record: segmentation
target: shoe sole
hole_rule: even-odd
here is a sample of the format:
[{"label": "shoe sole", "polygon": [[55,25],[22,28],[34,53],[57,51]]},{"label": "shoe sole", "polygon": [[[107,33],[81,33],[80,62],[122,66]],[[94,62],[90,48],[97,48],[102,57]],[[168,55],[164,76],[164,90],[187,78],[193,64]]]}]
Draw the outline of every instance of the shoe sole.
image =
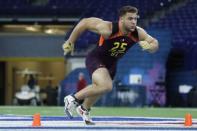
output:
[{"label": "shoe sole", "polygon": [[95,125],[95,123],[90,121],[85,121],[85,124],[88,125]]}]

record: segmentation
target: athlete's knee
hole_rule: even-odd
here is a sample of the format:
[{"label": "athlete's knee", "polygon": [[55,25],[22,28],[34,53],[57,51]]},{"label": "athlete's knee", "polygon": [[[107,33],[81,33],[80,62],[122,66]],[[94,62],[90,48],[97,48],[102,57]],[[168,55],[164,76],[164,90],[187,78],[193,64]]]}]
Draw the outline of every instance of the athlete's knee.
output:
[{"label": "athlete's knee", "polygon": [[104,92],[108,92],[112,91],[113,85],[112,86],[112,81],[108,81],[108,82],[101,83],[103,84],[101,85],[103,89]]},{"label": "athlete's knee", "polygon": [[106,91],[108,92],[112,91],[113,86],[112,81],[111,81],[107,83],[106,88],[107,88]]}]

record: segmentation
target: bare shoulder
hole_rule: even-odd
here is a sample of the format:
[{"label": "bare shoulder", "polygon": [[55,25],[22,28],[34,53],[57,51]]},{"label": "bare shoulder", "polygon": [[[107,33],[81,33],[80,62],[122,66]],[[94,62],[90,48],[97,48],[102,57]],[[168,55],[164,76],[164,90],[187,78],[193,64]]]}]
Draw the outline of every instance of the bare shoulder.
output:
[{"label": "bare shoulder", "polygon": [[108,38],[111,34],[112,30],[112,22],[108,21],[106,21],[102,19],[95,17],[88,17],[90,18],[86,18],[82,19],[83,22],[81,23],[84,23],[84,26],[91,31],[92,31],[103,36],[104,38]]},{"label": "bare shoulder", "polygon": [[90,18],[85,18],[83,19],[89,22],[94,22],[96,24],[108,25],[108,27],[111,23],[112,25],[112,22],[103,20],[103,19],[95,17],[88,17]]},{"label": "bare shoulder", "polygon": [[148,36],[149,38],[149,36],[146,31],[142,28],[138,26],[137,25],[138,37],[139,35],[139,40],[145,40]]},{"label": "bare shoulder", "polygon": [[112,31],[112,22],[110,21],[106,21],[102,19],[93,17],[91,18],[94,19],[97,21],[94,26],[97,28],[101,35],[105,38],[107,38],[111,35]]},{"label": "bare shoulder", "polygon": [[138,34],[142,34],[147,33],[144,29],[138,26],[136,26],[138,33]]}]

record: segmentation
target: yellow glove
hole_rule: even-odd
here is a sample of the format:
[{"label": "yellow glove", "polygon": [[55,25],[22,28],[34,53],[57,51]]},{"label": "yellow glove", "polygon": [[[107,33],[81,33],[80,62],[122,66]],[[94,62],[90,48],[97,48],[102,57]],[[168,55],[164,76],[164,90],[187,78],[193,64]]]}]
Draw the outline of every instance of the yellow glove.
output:
[{"label": "yellow glove", "polygon": [[151,49],[151,44],[146,41],[140,41],[139,44],[144,52],[144,50],[147,50]]},{"label": "yellow glove", "polygon": [[66,41],[62,46],[64,53],[64,55],[66,55],[70,53],[71,53],[72,56],[74,52],[74,44],[70,43],[72,42]]}]

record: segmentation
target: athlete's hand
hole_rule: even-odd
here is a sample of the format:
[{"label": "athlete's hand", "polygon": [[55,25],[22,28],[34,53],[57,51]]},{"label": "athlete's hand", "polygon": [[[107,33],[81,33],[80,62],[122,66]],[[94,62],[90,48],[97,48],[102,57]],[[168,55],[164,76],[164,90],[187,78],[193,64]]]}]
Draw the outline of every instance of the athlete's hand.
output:
[{"label": "athlete's hand", "polygon": [[65,41],[65,42],[62,46],[64,52],[64,56],[65,55],[71,54],[71,56],[74,52],[74,44],[68,41]]},{"label": "athlete's hand", "polygon": [[140,41],[139,44],[144,52],[144,50],[148,50],[151,49],[151,45],[146,41]]}]

